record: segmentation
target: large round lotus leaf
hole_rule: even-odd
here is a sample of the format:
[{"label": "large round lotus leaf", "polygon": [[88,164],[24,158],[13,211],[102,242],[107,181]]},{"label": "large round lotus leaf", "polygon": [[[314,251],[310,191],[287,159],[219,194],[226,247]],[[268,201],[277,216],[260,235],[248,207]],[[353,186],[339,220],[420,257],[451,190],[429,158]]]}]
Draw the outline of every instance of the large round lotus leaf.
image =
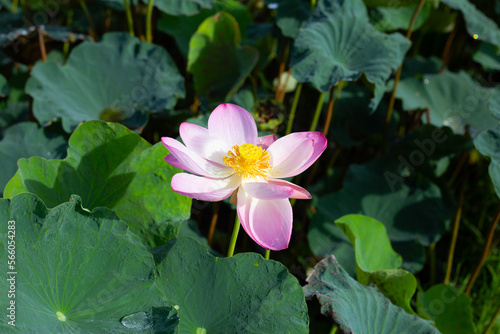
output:
[{"label": "large round lotus leaf", "polygon": [[413,272],[419,270],[423,264],[424,259],[419,257],[423,252],[424,247],[439,240],[450,220],[450,214],[444,206],[440,189],[434,184],[422,177],[414,185],[409,175],[415,171],[406,169],[414,157],[409,158],[401,155],[401,159],[407,163],[398,160],[378,159],[364,165],[352,165],[347,172],[342,190],[320,197],[317,207],[317,214],[313,217],[308,234],[308,238],[311,249],[316,255],[325,256],[332,254],[341,256],[343,265],[354,260],[354,254],[350,245],[346,245],[346,238],[334,222],[341,217],[348,214],[361,214],[375,219],[384,224],[393,247],[403,258],[403,268]]},{"label": "large round lotus leaf", "polygon": [[303,292],[298,282],[281,263],[263,259],[261,255],[250,253],[238,254],[230,258],[218,258],[208,253],[206,248],[193,239],[182,237],[171,241],[163,247],[163,252],[156,255],[158,274],[157,284],[159,288],[178,310],[180,318],[179,333],[190,333],[194,334],[207,333],[308,333],[308,314]]},{"label": "large round lotus leaf", "polygon": [[132,37],[127,33],[107,33],[99,43],[85,42],[74,48],[64,66],[51,62],[40,62],[34,66],[26,86],[26,92],[34,98],[33,109],[34,115],[42,124],[61,116],[64,130],[71,133],[81,121],[100,120],[119,122],[131,128],[143,126],[147,120],[147,112],[155,112],[174,107],[178,97],[184,97],[183,77],[179,73],[172,59],[162,47],[141,41],[137,38]]},{"label": "large round lotus leaf", "polygon": [[21,158],[28,158],[34,156],[40,156],[49,159],[59,159],[65,157],[67,146],[67,140],[61,135],[49,133],[35,123],[29,122],[25,122],[14,125],[6,130],[3,138],[0,142],[0,160],[2,163],[0,166],[0,191],[3,195],[3,190],[8,181],[13,177],[17,170],[17,161]]},{"label": "large round lotus leaf", "polygon": [[468,0],[441,0],[441,2],[456,10],[459,10],[462,14],[466,23],[466,27],[469,34],[475,38],[500,47],[500,30],[497,24],[491,19],[480,11]]},{"label": "large round lotus leaf", "polygon": [[411,43],[401,34],[395,33],[390,35],[380,32],[370,24],[366,8],[362,0],[325,0],[318,3],[313,15],[300,31],[294,43],[291,62],[293,76],[300,82],[310,82],[319,90],[326,91],[339,81],[357,80],[363,73],[369,83],[373,84],[375,96],[370,105],[371,109],[375,109],[383,95],[386,81],[394,70],[402,63],[405,54]]},{"label": "large round lotus leaf", "polygon": [[[203,8],[208,9],[212,8],[214,0],[181,0],[183,1],[175,0],[155,0],[154,5],[160,10],[168,14],[177,16],[180,15],[188,15],[188,16],[196,14],[202,10]],[[143,3],[147,4],[150,0],[143,0]]]},{"label": "large round lotus leaf", "polygon": [[187,70],[193,74],[195,89],[200,96],[221,97],[228,99],[242,83],[245,78],[252,70],[258,59],[258,51],[252,47],[248,46],[240,47],[241,37],[240,30],[237,22],[230,13],[221,12],[204,20],[190,40],[188,58]]},{"label": "large round lotus leaf", "polygon": [[316,296],[322,306],[320,311],[324,314],[332,317],[334,321],[344,333],[401,333],[424,334],[439,334],[439,331],[425,320],[409,314],[399,307],[394,305],[374,286],[364,286],[355,281],[339,264],[333,255],[316,264],[313,272],[307,279],[308,284],[303,288],[307,297]]},{"label": "large round lotus leaf", "polygon": [[490,98],[489,105],[495,118],[497,119],[496,124],[496,128],[482,131],[474,140],[474,145],[481,154],[491,157],[491,162],[489,166],[489,174],[494,186],[497,195],[500,199],[500,127],[499,123],[500,117],[500,94]]},{"label": "large round lotus leaf", "polygon": [[[3,292],[0,298],[0,315],[3,319],[1,333],[133,333],[138,331],[121,323],[121,319],[141,311],[150,314],[149,326],[143,322],[141,333],[155,333],[155,323],[164,323],[164,316],[153,316],[159,312],[152,307],[167,308],[153,280],[154,260],[147,248],[112,211],[101,207],[91,212],[82,208],[80,197],[72,197],[71,201],[48,210],[42,201],[33,194],[22,194],[10,200],[0,199],[0,235],[0,254],[5,263],[0,286]],[[10,313],[11,301],[15,301],[15,327],[7,326],[6,321]],[[15,298],[8,298],[7,293],[14,281]],[[15,241],[15,251],[9,251],[13,246]],[[14,231],[11,226],[15,226],[15,234],[7,231]]]},{"label": "large round lotus leaf", "polygon": [[65,202],[74,194],[81,196],[84,207],[91,210],[97,207],[106,207],[115,211],[121,219],[130,225],[132,230],[144,237],[144,241],[151,245],[165,243],[161,239],[176,236],[181,221],[189,218],[191,199],[174,192],[170,185],[172,176],[180,170],[165,163],[164,156],[169,153],[160,142],[153,146],[136,134],[119,124],[92,120],[81,125],[70,137],[67,157],[63,160],[48,160],[37,157],[18,160],[19,169],[7,185],[4,192],[5,198],[11,198],[17,194],[25,192],[35,193],[51,208]]},{"label": "large round lotus leaf", "polygon": [[265,0],[266,5],[271,9],[276,10],[276,23],[285,37],[296,38],[301,26],[310,16],[310,3],[302,0]]},{"label": "large round lotus leaf", "polygon": [[422,78],[408,78],[401,81],[398,86],[396,94],[397,98],[402,99],[404,110],[411,110],[429,108],[431,123],[437,126],[441,126],[445,125],[451,127],[455,133],[464,133],[466,124],[470,126],[469,132],[473,137],[479,132],[492,126],[496,121],[491,115],[488,105],[489,98],[496,94],[500,94],[499,89],[482,87],[473,80],[467,73],[463,72],[454,73],[445,70],[443,73],[426,75]]},{"label": "large round lotus leaf", "polygon": [[235,18],[240,28],[242,36],[244,34],[248,25],[252,20],[251,14],[246,6],[235,0],[225,0],[227,1],[216,0],[212,9],[203,9],[198,14],[191,16],[180,16],[164,14],[161,15],[157,23],[157,28],[175,38],[177,44],[182,53],[186,56],[188,55],[189,47],[189,43],[192,36],[196,31],[201,23],[207,18],[221,11],[227,12]]},{"label": "large round lotus leaf", "polygon": [[427,316],[434,321],[437,328],[444,334],[463,334],[476,333],[473,318],[473,312],[471,306],[471,301],[469,297],[462,293],[452,286],[443,284],[438,284],[423,293],[418,293],[418,300],[419,312]]}]

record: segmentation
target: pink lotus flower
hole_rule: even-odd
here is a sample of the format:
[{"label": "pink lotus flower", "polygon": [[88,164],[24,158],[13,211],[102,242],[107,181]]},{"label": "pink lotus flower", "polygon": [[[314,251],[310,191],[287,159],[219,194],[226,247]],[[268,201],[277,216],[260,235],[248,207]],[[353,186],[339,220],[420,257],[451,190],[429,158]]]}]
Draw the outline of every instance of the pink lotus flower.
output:
[{"label": "pink lotus flower", "polygon": [[325,149],[327,144],[326,138],[320,132],[304,132],[294,133],[278,139],[273,135],[258,138],[256,125],[251,115],[245,110],[233,104],[221,104],[213,111],[208,122],[208,129],[189,123],[182,123],[179,131],[185,146],[172,138],[163,137],[162,141],[171,154],[164,158],[168,163],[191,173],[179,173],[174,176],[171,183],[173,190],[179,193],[199,200],[210,201],[219,201],[227,198],[234,193],[236,197],[237,212],[242,225],[247,234],[257,243],[266,249],[281,250],[288,247],[292,230],[292,208],[288,198],[311,199],[310,195],[304,188],[280,179],[294,176],[302,172],[314,163]]}]

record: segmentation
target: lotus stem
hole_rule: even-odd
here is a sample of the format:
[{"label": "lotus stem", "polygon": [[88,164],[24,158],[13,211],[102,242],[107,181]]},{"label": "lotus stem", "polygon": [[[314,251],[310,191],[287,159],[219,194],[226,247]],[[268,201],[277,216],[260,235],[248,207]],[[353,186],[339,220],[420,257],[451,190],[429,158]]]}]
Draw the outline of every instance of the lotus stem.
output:
[{"label": "lotus stem", "polygon": [[12,3],[12,7],[11,11],[13,14],[17,13],[18,1],[19,0],[13,0]]},{"label": "lotus stem", "polygon": [[[383,140],[384,150],[385,152],[385,147],[387,140],[390,121],[392,117],[392,114],[395,102],[395,97],[397,89],[398,84],[400,80],[402,71],[402,64],[398,67],[394,81],[394,86],[392,91],[388,109],[386,118],[385,122]],[[412,17],[406,36],[406,37],[410,41],[413,28],[416,20],[426,0],[420,0],[420,1]]]},{"label": "lotus stem", "polygon": [[129,32],[132,37],[136,36],[135,35],[134,32],[133,23],[133,19],[131,10],[128,0],[124,0],[124,3],[127,20]]},{"label": "lotus stem", "polygon": [[290,134],[292,129],[294,119],[296,111],[296,110],[300,96],[303,84],[301,81],[297,86],[296,89],[289,116],[288,123],[287,121],[286,135]]},{"label": "lotus stem", "polygon": [[493,328],[496,323],[496,320],[500,314],[500,306],[499,306],[495,314],[492,318],[489,324],[484,333],[485,334],[489,334]]},{"label": "lotus stem", "polygon": [[486,261],[491,251],[491,245],[496,228],[500,219],[500,208],[499,208],[496,215],[494,220],[491,225],[487,238],[487,240],[484,246],[482,254],[480,260],[477,264],[472,276],[468,283],[468,284],[464,294],[469,295],[472,288],[479,274],[481,269]]},{"label": "lotus stem", "polygon": [[47,60],[46,50],[44,38],[43,34],[42,29],[43,28],[39,27],[37,29],[39,45],[42,61],[44,62],[48,61]]},{"label": "lotus stem", "polygon": [[82,9],[89,23],[90,28],[89,33],[89,34],[91,37],[95,37],[95,26],[91,15],[86,5],[84,0],[81,0],[79,1]]},{"label": "lotus stem", "polygon": [[321,92],[320,96],[319,96],[317,104],[316,109],[312,123],[310,129],[310,131],[315,131],[323,105],[324,100],[325,96],[325,92]]},{"label": "lotus stem", "polygon": [[268,260],[270,259],[270,250],[268,249],[266,249],[265,254],[265,259]]},{"label": "lotus stem", "polygon": [[450,246],[448,258],[445,278],[444,280],[444,284],[449,284],[449,283],[453,261],[455,247],[459,229],[462,210],[464,201],[466,185],[467,177],[465,177],[461,187],[459,198],[459,202],[457,212],[455,218],[453,231],[452,238]]},{"label": "lotus stem", "polygon": [[275,100],[279,101],[280,96],[281,92],[280,93],[281,83],[281,76],[285,69],[285,65],[288,54],[289,46],[288,40],[285,36],[284,40],[284,44],[280,63],[278,77],[278,81],[275,94]]},{"label": "lotus stem", "polygon": [[149,0],[147,8],[146,19],[146,41],[150,43],[152,43],[153,38],[152,37],[152,18],[153,10],[154,0]]},{"label": "lotus stem", "polygon": [[450,56],[450,52],[457,30],[457,24],[456,21],[454,27],[448,38],[446,44],[441,57],[442,63],[442,65],[439,71],[439,73],[443,72],[444,70],[447,66],[449,62]]},{"label": "lotus stem", "polygon": [[219,210],[219,203],[217,202],[215,202],[213,208],[213,213],[211,223],[207,240],[209,246],[211,246],[214,232],[215,230],[216,224],[218,220]]},{"label": "lotus stem", "polygon": [[238,216],[236,213],[235,221],[231,238],[227,255],[227,257],[231,257],[233,256],[236,243],[240,227],[240,221]]}]

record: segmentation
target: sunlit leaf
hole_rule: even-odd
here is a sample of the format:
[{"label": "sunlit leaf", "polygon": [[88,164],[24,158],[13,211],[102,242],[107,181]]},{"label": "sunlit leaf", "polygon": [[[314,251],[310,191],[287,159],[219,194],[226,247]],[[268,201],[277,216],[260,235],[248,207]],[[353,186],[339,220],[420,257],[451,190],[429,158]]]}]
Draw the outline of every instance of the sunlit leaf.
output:
[{"label": "sunlit leaf", "polygon": [[394,305],[375,287],[362,285],[349,276],[336,260],[333,255],[316,264],[313,272],[307,279],[308,284],[303,288],[307,297],[316,296],[322,306],[321,313],[330,316],[343,332],[348,333],[392,333],[435,334],[440,332],[425,320],[409,314],[399,307]]},{"label": "sunlit leaf", "polygon": [[35,123],[29,122],[23,122],[10,127],[4,132],[4,136],[0,143],[0,161],[2,161],[0,168],[0,188],[2,193],[8,181],[13,177],[17,170],[17,161],[21,158],[28,158],[34,156],[39,156],[48,159],[59,159],[65,157],[67,146],[67,140],[61,135],[53,134],[49,133]]},{"label": "sunlit leaf", "polygon": [[[15,262],[9,272],[16,272],[3,277],[0,286],[7,293],[9,286],[8,278],[15,276],[15,298],[8,299],[5,292],[0,298],[0,314],[5,321],[9,312],[10,300],[14,300],[16,309],[15,327],[5,326],[6,322],[2,321],[2,333],[136,333],[138,328],[143,333],[158,333],[159,329],[171,333],[167,324],[176,321],[175,313],[165,312],[171,309],[162,298],[152,279],[154,260],[147,248],[112,211],[101,207],[91,212],[82,208],[80,197],[74,196],[69,203],[64,203],[52,209],[47,209],[42,201],[33,194],[22,194],[10,200],[0,199],[0,218],[4,223],[0,225],[0,233],[5,237],[0,240],[0,253],[3,260],[9,255],[8,237],[9,226],[15,226]],[[139,312],[149,315],[151,321],[135,328],[122,323],[123,318]],[[8,220],[16,223],[7,224]]]},{"label": "sunlit leaf", "polygon": [[136,134],[119,124],[99,121],[85,122],[70,136],[67,157],[63,160],[48,160],[37,157],[18,160],[19,170],[6,186],[4,194],[5,198],[11,198],[20,193],[31,192],[36,194],[50,207],[54,207],[69,200],[70,196],[74,194],[81,196],[84,207],[90,210],[99,207],[106,207],[111,209],[150,245],[163,244],[165,240],[177,235],[180,222],[189,218],[191,199],[174,192],[170,185],[172,176],[180,170],[165,163],[164,156],[169,153],[160,142],[153,146]]},{"label": "sunlit leaf", "polygon": [[191,238],[182,237],[171,241],[155,257],[158,263],[158,287],[178,310],[180,317],[180,333],[308,333],[309,320],[303,292],[295,277],[288,273],[287,269],[280,263],[268,260],[257,254],[248,253],[238,254],[230,258],[218,258],[208,253],[205,247]]}]

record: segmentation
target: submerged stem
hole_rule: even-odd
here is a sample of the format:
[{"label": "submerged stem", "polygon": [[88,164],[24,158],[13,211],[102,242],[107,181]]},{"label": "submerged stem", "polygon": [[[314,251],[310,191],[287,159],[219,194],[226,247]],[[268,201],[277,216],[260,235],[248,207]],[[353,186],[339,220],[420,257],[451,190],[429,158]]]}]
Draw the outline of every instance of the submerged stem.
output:
[{"label": "submerged stem", "polygon": [[236,214],[235,221],[231,238],[228,250],[227,257],[232,257],[234,253],[235,246],[241,224],[239,219],[238,214]]}]

